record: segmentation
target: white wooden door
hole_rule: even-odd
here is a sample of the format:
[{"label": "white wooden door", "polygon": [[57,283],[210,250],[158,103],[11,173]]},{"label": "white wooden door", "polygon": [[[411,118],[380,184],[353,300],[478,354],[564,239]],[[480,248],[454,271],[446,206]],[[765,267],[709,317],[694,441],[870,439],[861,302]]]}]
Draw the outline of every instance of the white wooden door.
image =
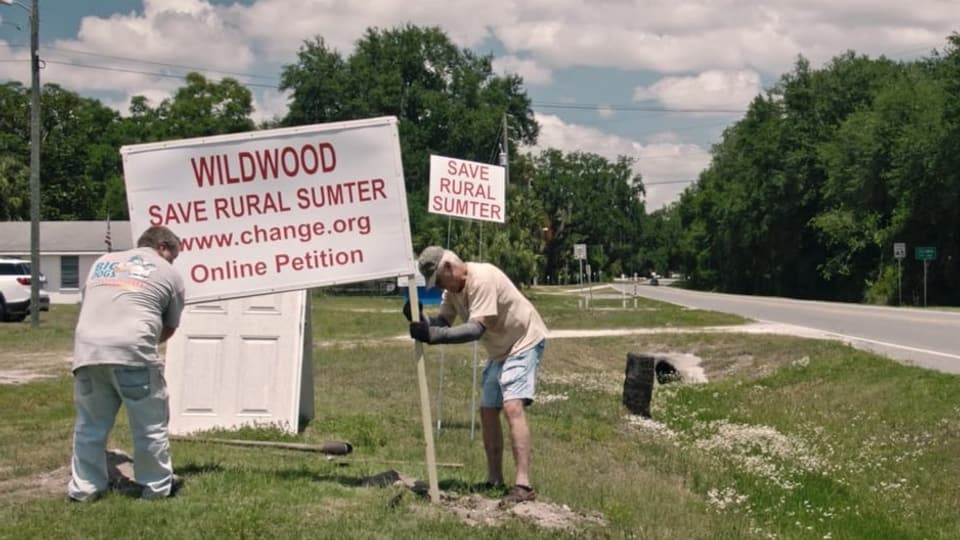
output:
[{"label": "white wooden door", "polygon": [[170,434],[184,434],[215,428],[233,428],[245,425],[271,425],[296,434],[301,413],[312,417],[312,390],[306,403],[301,401],[304,386],[312,389],[312,381],[301,380],[305,376],[312,377],[312,364],[307,307],[307,290],[191,305],[185,308],[179,329],[166,346],[166,375],[170,396]]}]

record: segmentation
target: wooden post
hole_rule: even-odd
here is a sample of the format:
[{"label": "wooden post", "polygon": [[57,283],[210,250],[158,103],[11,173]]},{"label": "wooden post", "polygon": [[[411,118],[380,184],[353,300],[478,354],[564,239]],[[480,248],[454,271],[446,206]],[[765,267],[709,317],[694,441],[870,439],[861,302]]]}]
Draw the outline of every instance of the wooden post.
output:
[{"label": "wooden post", "polygon": [[[426,450],[426,457],[429,491],[432,502],[440,503],[437,469],[430,408],[429,390],[427,384],[423,346],[420,341],[415,341],[414,356],[417,361],[417,371],[420,399],[420,406]],[[413,320],[418,321],[421,316],[416,281],[416,275],[408,275],[409,298]]]}]

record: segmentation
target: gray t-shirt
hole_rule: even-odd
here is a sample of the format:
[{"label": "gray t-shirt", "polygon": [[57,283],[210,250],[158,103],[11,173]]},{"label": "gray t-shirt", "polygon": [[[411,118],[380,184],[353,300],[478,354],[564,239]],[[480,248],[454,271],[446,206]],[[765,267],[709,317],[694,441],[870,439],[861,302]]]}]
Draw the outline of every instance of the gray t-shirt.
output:
[{"label": "gray t-shirt", "polygon": [[182,278],[174,268],[153,249],[144,247],[100,256],[92,267],[83,288],[83,301],[75,333],[73,369],[88,365],[111,364],[134,366],[160,366],[163,362],[158,353],[158,340],[163,328],[178,328],[184,303],[184,286]]}]

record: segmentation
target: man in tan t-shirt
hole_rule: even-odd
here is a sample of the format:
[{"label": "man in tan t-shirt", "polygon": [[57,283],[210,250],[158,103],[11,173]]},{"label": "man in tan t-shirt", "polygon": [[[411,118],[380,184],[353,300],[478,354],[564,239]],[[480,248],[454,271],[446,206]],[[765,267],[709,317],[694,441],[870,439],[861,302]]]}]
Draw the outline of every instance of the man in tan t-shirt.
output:
[{"label": "man in tan t-shirt", "polygon": [[[423,251],[418,260],[419,269],[426,279],[428,287],[437,287],[444,290],[438,318],[421,316],[421,320],[410,324],[410,337],[429,344],[460,343],[478,340],[485,346],[489,357],[483,373],[481,400],[481,424],[488,469],[486,485],[492,488],[503,486],[502,464],[503,438],[499,415],[501,407],[509,425],[513,453],[516,463],[515,483],[503,500],[508,504],[536,499],[529,477],[530,434],[524,407],[533,403],[537,373],[545,345],[546,327],[533,305],[524,297],[503,272],[493,265],[484,263],[464,263],[454,252],[432,245]],[[408,319],[412,319],[408,303],[403,310]],[[460,325],[451,326],[457,318],[464,322]]]}]

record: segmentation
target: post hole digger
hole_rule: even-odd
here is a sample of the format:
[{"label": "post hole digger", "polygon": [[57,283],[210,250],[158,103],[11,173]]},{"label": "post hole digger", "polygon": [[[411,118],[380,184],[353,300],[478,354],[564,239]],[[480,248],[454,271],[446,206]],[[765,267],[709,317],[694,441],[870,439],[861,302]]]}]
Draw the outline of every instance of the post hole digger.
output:
[{"label": "post hole digger", "polygon": [[[335,460],[351,454],[354,446],[349,442],[335,441],[327,441],[320,444],[315,444],[269,441],[234,439],[211,438],[178,436],[171,436],[171,440],[185,442],[219,444],[255,448],[271,448],[275,449],[319,453],[326,455],[328,460]],[[340,461],[340,463],[361,462],[384,463],[396,464],[415,463],[406,461],[371,458],[367,459],[352,459],[348,461]],[[463,463],[437,463],[438,467],[459,468],[463,467]]]}]

